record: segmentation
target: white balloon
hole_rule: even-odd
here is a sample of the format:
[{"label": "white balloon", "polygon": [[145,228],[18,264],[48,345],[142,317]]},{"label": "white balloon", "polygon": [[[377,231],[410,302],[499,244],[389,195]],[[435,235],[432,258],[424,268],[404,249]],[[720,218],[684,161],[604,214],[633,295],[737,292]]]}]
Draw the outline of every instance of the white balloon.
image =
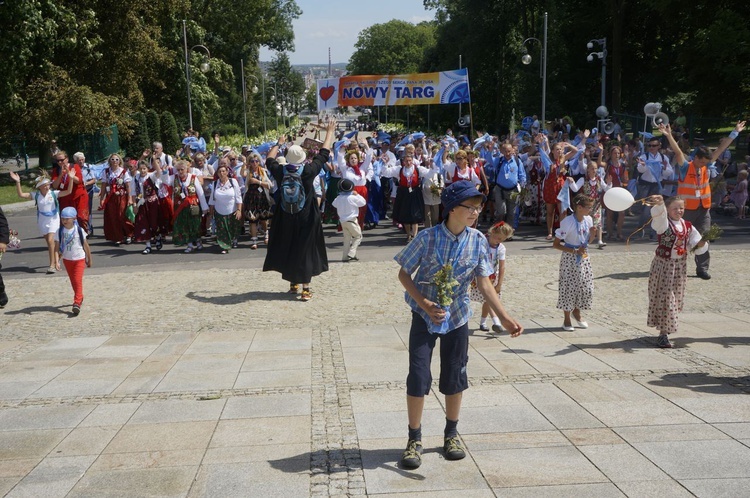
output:
[{"label": "white balloon", "polygon": [[609,210],[618,212],[625,211],[633,205],[635,201],[633,196],[627,189],[620,187],[614,187],[605,192],[604,197],[604,202]]}]

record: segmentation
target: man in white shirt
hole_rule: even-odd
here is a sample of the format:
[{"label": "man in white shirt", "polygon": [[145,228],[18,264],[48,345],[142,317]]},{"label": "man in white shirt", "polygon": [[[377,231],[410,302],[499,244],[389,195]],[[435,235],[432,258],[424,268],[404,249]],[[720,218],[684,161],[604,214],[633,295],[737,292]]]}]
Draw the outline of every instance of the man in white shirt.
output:
[{"label": "man in white shirt", "polygon": [[[641,199],[660,194],[662,189],[662,180],[666,180],[671,179],[674,171],[667,156],[660,151],[661,147],[661,140],[657,137],[652,137],[648,140],[646,152],[638,157],[638,162],[637,169],[641,176],[638,180],[637,187],[637,199]],[[646,225],[647,221],[650,217],[651,210],[649,206],[643,205],[641,211],[638,223],[641,226]],[[644,236],[648,233],[650,239],[655,238],[655,232],[650,225],[643,232]]]}]

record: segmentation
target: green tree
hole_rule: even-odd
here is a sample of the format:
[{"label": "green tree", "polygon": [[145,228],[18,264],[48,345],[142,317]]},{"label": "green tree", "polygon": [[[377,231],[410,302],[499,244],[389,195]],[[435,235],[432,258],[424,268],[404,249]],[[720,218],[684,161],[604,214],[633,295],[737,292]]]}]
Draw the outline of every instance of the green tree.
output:
[{"label": "green tree", "polygon": [[374,74],[402,74],[418,72],[426,54],[435,44],[435,28],[433,23],[422,22],[416,25],[403,21],[394,19],[386,23],[373,25],[360,32],[355,47],[355,51],[350,59],[347,68],[350,73],[355,75]]},{"label": "green tree", "polygon": [[161,139],[165,153],[172,154],[182,146],[178,128],[173,115],[168,111],[164,111],[161,115],[160,127],[162,132]]},{"label": "green tree", "polygon": [[308,90],[307,90],[305,99],[306,101],[306,106],[309,112],[314,113],[317,111],[317,86],[314,82]]},{"label": "green tree", "polygon": [[149,109],[145,114],[149,136],[150,142],[159,141],[161,140],[161,130],[159,116],[157,112],[153,109]]},{"label": "green tree", "polygon": [[126,154],[134,158],[139,158],[144,150],[150,148],[151,144],[149,140],[149,133],[146,116],[144,113],[139,112],[134,114],[134,120],[136,124],[134,132],[127,144]]},{"label": "green tree", "polygon": [[288,117],[299,111],[300,103],[305,90],[304,79],[301,74],[293,69],[290,63],[288,55],[283,52],[278,52],[269,65],[269,75],[274,91],[278,93],[275,98],[275,102],[282,105],[282,111]]}]

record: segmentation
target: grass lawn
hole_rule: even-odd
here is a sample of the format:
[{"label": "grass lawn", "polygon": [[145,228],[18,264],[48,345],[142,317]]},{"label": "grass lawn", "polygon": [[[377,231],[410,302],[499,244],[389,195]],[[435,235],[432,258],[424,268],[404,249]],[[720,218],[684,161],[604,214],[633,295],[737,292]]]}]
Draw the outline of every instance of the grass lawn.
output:
[{"label": "grass lawn", "polygon": [[15,184],[10,185],[6,185],[0,186],[0,206],[6,206],[4,205],[20,202],[25,202],[28,200],[19,198],[17,194]]}]

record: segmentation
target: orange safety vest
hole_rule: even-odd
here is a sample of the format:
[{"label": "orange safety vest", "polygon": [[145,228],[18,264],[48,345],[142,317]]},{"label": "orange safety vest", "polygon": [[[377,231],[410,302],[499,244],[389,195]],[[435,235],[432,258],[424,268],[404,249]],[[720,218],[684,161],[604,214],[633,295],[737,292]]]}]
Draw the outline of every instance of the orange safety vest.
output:
[{"label": "orange safety vest", "polygon": [[688,166],[686,174],[683,180],[679,181],[678,185],[677,194],[685,200],[685,209],[690,210],[696,210],[701,206],[706,209],[710,209],[711,205],[711,191],[709,181],[709,171],[699,173],[691,160]]}]

